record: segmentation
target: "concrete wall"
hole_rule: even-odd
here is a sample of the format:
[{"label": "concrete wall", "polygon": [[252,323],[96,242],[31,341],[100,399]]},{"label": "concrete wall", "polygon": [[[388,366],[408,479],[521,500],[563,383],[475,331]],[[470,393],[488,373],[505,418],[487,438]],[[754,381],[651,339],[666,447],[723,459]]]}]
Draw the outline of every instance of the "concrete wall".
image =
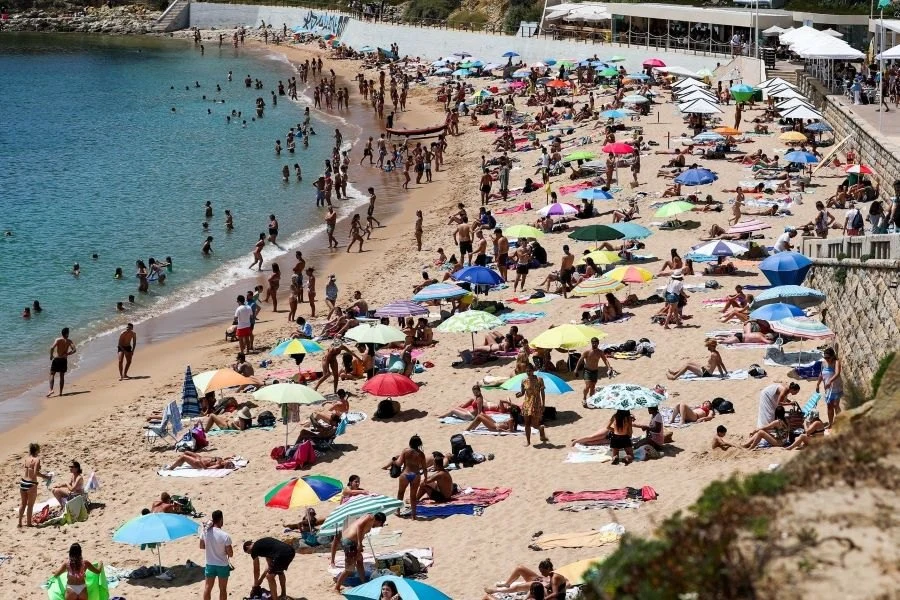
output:
[{"label": "concrete wall", "polygon": [[834,129],[835,139],[839,141],[849,135],[851,137],[847,144],[852,144],[856,150],[859,161],[872,167],[874,172],[873,178],[881,184],[882,195],[886,197],[890,195],[894,181],[900,179],[900,147],[880,136],[876,128],[861,119],[854,116],[851,108],[843,105],[827,95],[827,91],[819,81],[802,73],[798,73],[798,87],[816,106],[822,112],[825,119]]},{"label": "concrete wall", "polygon": [[303,25],[311,12],[317,15],[327,15],[336,20],[347,16],[335,12],[316,10],[300,7],[288,7],[233,4],[221,4],[205,2],[191,2],[190,26],[204,28],[232,28],[242,25],[252,29],[258,27],[262,21],[279,29],[284,23],[290,28],[299,25]]},{"label": "concrete wall", "polygon": [[900,234],[877,234],[872,235],[836,238],[805,238],[802,242],[802,253],[811,258],[837,258],[842,255],[854,259],[865,256],[874,259],[900,259]]},{"label": "concrete wall", "polygon": [[831,259],[816,259],[806,279],[806,285],[824,292],[827,296],[823,307],[827,309],[825,322],[836,334],[838,355],[842,360],[843,375],[867,393],[871,391],[869,385],[881,359],[887,353],[900,347],[900,260],[869,260],[865,262],[849,259],[839,261]]}]

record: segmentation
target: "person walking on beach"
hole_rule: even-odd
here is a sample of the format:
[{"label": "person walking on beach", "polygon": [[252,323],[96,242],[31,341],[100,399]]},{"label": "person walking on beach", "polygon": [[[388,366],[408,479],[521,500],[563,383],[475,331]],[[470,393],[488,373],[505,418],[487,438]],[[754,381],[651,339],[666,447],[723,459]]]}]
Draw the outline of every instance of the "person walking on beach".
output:
[{"label": "person walking on beach", "polygon": [[529,362],[526,367],[526,377],[522,380],[521,391],[516,394],[517,398],[524,397],[521,409],[524,420],[525,434],[526,439],[525,446],[531,446],[531,427],[537,428],[542,443],[548,442],[542,421],[545,404],[545,389],[543,380],[535,375],[535,367]]},{"label": "person walking on beach", "polygon": [[211,521],[204,523],[202,536],[199,543],[200,549],[205,550],[205,566],[204,570],[205,584],[203,595],[203,600],[211,600],[212,588],[218,578],[219,600],[227,600],[227,584],[231,569],[230,560],[233,556],[233,547],[230,535],[222,529],[223,523],[223,514],[221,510],[212,511]]},{"label": "person walking on beach", "polygon": [[352,219],[348,236],[351,240],[347,248],[346,252],[349,253],[355,243],[359,242],[359,252],[363,252],[363,245],[364,239],[362,235],[362,228],[359,214],[355,214]]},{"label": "person walking on beach", "polygon": [[240,352],[245,353],[249,352],[251,348],[250,340],[252,333],[252,325],[254,316],[252,308],[247,304],[245,296],[239,294],[236,299],[238,306],[235,311],[234,316],[236,323],[235,335],[239,344]]},{"label": "person walking on beach", "polygon": [[816,383],[816,393],[820,393],[820,387],[824,385],[824,398],[827,408],[829,426],[833,425],[835,417],[841,413],[840,399],[843,393],[843,384],[841,376],[842,369],[841,362],[837,357],[834,349],[830,347],[824,350],[823,355],[824,362],[818,379]]},{"label": "person walking on beach", "polygon": [[133,354],[136,348],[137,337],[132,323],[128,323],[125,330],[120,333],[117,346],[118,358],[118,368],[120,377],[119,380],[129,379],[128,372],[132,362]]},{"label": "person walking on beach", "polygon": [[26,518],[26,526],[29,527],[33,526],[32,522],[33,508],[37,495],[38,487],[37,477],[40,477],[46,481],[50,480],[52,476],[41,471],[41,462],[39,457],[40,447],[37,443],[30,443],[28,455],[23,461],[23,475],[19,482],[19,487],[21,500],[18,517],[18,528],[22,527],[23,513]]},{"label": "person walking on beach", "polygon": [[367,221],[369,228],[368,236],[370,240],[371,231],[375,226],[373,222],[379,227],[381,227],[381,223],[374,216],[376,197],[373,186],[368,188],[369,198],[369,202],[367,210]]},{"label": "person walking on beach", "polygon": [[590,339],[591,348],[583,352],[578,360],[575,369],[576,375],[580,368],[583,368],[584,391],[583,392],[583,403],[586,403],[587,398],[595,393],[596,384],[599,377],[599,364],[601,360],[604,363],[610,376],[612,376],[613,371],[603,350],[599,348],[599,339],[595,337]]},{"label": "person walking on beach", "polygon": [[272,274],[268,279],[268,286],[264,302],[271,300],[272,304],[272,310],[277,313],[277,292],[280,286],[280,266],[276,263],[272,263]]},{"label": "person walking on beach", "polygon": [[266,243],[266,233],[260,233],[257,241],[254,247],[253,254],[254,260],[248,268],[252,270],[254,266],[258,265],[258,270],[262,271],[263,262],[262,251]]},{"label": "person walking on beach", "polygon": [[293,268],[292,284],[296,285],[298,294],[298,300],[301,304],[304,302],[303,297],[303,277],[306,267],[306,262],[301,251],[297,250],[295,253],[296,262]]},{"label": "person walking on beach", "polygon": [[68,356],[75,354],[76,350],[75,344],[69,339],[70,329],[68,327],[61,329],[61,336],[56,339],[51,346],[50,351],[51,364],[50,369],[49,391],[47,397],[52,396],[54,391],[54,383],[55,375],[59,374],[60,385],[59,386],[59,396],[63,396],[63,391],[65,379],[65,374],[68,369]]},{"label": "person walking on beach", "polygon": [[336,226],[337,214],[333,207],[329,206],[325,219],[326,229],[329,244],[329,248],[338,248],[339,245],[338,241],[334,235]]}]

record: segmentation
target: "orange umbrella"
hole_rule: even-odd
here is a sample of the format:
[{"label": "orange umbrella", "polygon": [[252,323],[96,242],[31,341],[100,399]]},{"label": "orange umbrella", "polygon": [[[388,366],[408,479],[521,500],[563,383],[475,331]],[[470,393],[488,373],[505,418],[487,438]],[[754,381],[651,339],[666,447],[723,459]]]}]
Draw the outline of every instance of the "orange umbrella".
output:
[{"label": "orange umbrella", "polygon": [[193,376],[193,380],[198,392],[202,395],[210,392],[232,387],[236,387],[246,385],[261,385],[257,379],[246,377],[230,368],[203,372]]},{"label": "orange umbrella", "polygon": [[569,87],[569,83],[566,81],[556,79],[551,81],[546,84],[547,87],[558,88],[562,88]]},{"label": "orange umbrella", "polygon": [[714,131],[723,135],[740,135],[741,131],[737,129],[730,127],[721,127],[714,129]]}]

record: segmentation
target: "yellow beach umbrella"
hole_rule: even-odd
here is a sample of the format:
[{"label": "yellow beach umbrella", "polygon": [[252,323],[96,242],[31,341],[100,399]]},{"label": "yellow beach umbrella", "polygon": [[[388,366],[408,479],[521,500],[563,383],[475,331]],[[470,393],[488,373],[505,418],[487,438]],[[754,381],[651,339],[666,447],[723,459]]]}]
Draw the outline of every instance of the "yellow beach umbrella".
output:
[{"label": "yellow beach umbrella", "polygon": [[641,283],[649,281],[653,278],[653,274],[647,270],[639,267],[631,266],[620,266],[606,273],[605,276],[614,280],[625,283]]},{"label": "yellow beach umbrella", "polygon": [[602,340],[607,334],[596,328],[591,326],[575,324],[564,324],[557,327],[552,328],[540,334],[532,340],[530,345],[537,348],[552,349],[558,348],[569,349],[576,349],[589,345],[591,338],[595,337]]},{"label": "yellow beach umbrella", "polygon": [[599,557],[586,559],[572,563],[556,569],[555,572],[566,578],[570,586],[578,586],[584,584],[584,577],[592,567],[602,562],[603,558]]},{"label": "yellow beach umbrella", "polygon": [[609,265],[621,262],[622,258],[617,253],[612,251],[594,250],[588,254],[584,255],[577,260],[575,264],[580,265],[586,264],[586,259],[588,258],[592,259],[595,264],[600,265]]},{"label": "yellow beach umbrella", "polygon": [[715,132],[723,135],[729,135],[733,136],[741,134],[741,131],[737,129],[730,127],[725,126],[719,127],[714,129]]},{"label": "yellow beach umbrella", "polygon": [[594,277],[582,281],[572,290],[572,295],[578,297],[584,297],[609,293],[613,293],[625,287],[623,283],[607,277]]},{"label": "yellow beach umbrella", "polygon": [[790,142],[807,142],[807,136],[800,132],[796,131],[789,131],[780,135],[779,138],[781,141]]},{"label": "yellow beach umbrella", "polygon": [[259,385],[260,383],[257,379],[246,377],[237,372],[232,369],[217,369],[219,370],[207,371],[192,376],[193,382],[199,394],[204,395],[209,392],[216,391],[227,388],[248,385]]},{"label": "yellow beach umbrella", "polygon": [[542,238],[545,233],[534,227],[526,225],[513,225],[503,230],[504,235],[509,238]]}]

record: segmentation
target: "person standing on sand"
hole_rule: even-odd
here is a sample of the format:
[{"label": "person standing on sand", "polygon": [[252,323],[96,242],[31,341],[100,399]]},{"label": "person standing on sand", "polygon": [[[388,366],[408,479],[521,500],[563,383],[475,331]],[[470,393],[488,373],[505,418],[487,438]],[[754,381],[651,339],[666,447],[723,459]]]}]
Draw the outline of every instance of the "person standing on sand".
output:
[{"label": "person standing on sand", "polygon": [[545,404],[545,388],[543,380],[535,375],[535,367],[529,362],[526,366],[526,376],[522,381],[521,391],[516,394],[517,398],[524,397],[521,408],[524,422],[526,440],[524,446],[531,446],[531,427],[537,428],[542,443],[548,442],[542,421]]},{"label": "person standing on sand", "polygon": [[398,467],[402,470],[398,480],[398,500],[403,500],[408,487],[409,490],[409,500],[412,521],[416,519],[417,509],[418,491],[422,472],[426,472],[426,457],[422,449],[423,443],[419,435],[414,435],[409,439],[408,447],[401,451],[398,456],[393,457],[390,462],[385,468]]},{"label": "person standing on sand", "polygon": [[460,261],[465,263],[467,255],[470,260],[473,249],[471,235],[471,228],[468,222],[468,217],[464,214],[460,218],[460,222],[453,233],[454,244],[457,244],[460,252]]},{"label": "person standing on sand", "polygon": [[214,510],[209,522],[204,523],[199,545],[201,549],[205,551],[205,566],[204,570],[205,584],[203,595],[203,600],[211,600],[212,588],[218,578],[219,600],[226,600],[228,595],[227,588],[228,579],[231,571],[230,560],[233,556],[233,549],[231,536],[222,529],[223,521],[223,514],[221,510]]},{"label": "person standing on sand", "polygon": [[268,284],[269,284],[264,301],[265,303],[271,299],[272,303],[272,310],[277,313],[277,292],[280,286],[280,266],[276,263],[272,263],[272,274],[268,279]]},{"label": "person standing on sand", "polygon": [[334,393],[337,394],[340,372],[338,361],[338,357],[342,352],[346,352],[351,355],[357,360],[362,362],[362,358],[354,351],[339,342],[337,342],[327,350],[322,359],[322,368],[323,374],[316,382],[313,387],[317,391],[319,386],[332,376]]},{"label": "person standing on sand", "polygon": [[298,294],[298,299],[300,303],[304,303],[303,296],[303,275],[306,268],[306,262],[301,251],[297,250],[295,253],[296,262],[293,268],[292,284],[296,285]]},{"label": "person standing on sand", "polygon": [[136,349],[137,337],[132,323],[128,323],[125,330],[120,334],[117,345],[118,359],[119,380],[129,379],[128,372],[132,362],[133,354]]},{"label": "person standing on sand", "polygon": [[37,478],[39,477],[49,482],[52,476],[41,471],[41,462],[39,457],[40,447],[36,442],[29,444],[29,454],[23,461],[23,475],[19,482],[19,486],[21,501],[19,510],[17,527],[21,529],[23,514],[26,518],[26,527],[33,527],[32,521],[33,508],[37,495]]},{"label": "person standing on sand", "polygon": [[262,270],[263,262],[262,251],[266,243],[266,233],[260,233],[257,241],[254,247],[253,254],[254,260],[248,268],[252,270],[254,266],[258,265],[258,270],[261,271]]},{"label": "person standing on sand", "polygon": [[336,226],[337,213],[332,206],[329,206],[325,219],[326,229],[329,244],[329,248],[338,248],[339,244],[334,234]]},{"label": "person standing on sand", "polygon": [[516,263],[516,276],[514,283],[513,291],[514,293],[519,285],[521,289],[524,293],[524,289],[531,259],[531,253],[524,239],[519,239],[517,247],[514,256]]},{"label": "person standing on sand", "polygon": [[305,272],[307,276],[307,296],[311,311],[311,317],[316,318],[315,300],[316,296],[316,290],[315,286],[316,282],[313,267],[308,267]]},{"label": "person standing on sand", "polygon": [[254,315],[253,310],[247,303],[245,296],[238,294],[236,301],[238,306],[234,313],[234,317],[236,321],[235,337],[237,338],[239,344],[240,352],[245,353],[249,352],[251,349],[250,341],[252,333],[252,327]]},{"label": "person standing on sand", "polygon": [[59,396],[63,396],[63,391],[65,378],[65,374],[68,369],[68,356],[75,354],[76,350],[75,344],[69,339],[69,327],[61,329],[61,336],[56,339],[51,346],[50,351],[51,364],[50,369],[49,391],[46,397],[53,396],[55,376],[58,372],[60,381],[59,390]]},{"label": "person standing on sand", "polygon": [[487,168],[484,168],[480,181],[480,190],[481,206],[485,206],[489,203],[492,184],[492,178]]},{"label": "person standing on sand", "polygon": [[364,515],[355,520],[334,537],[331,547],[331,566],[335,565],[335,555],[339,543],[343,551],[345,562],[344,569],[337,578],[335,584],[335,591],[339,593],[345,580],[355,569],[361,583],[365,581],[365,573],[363,560],[364,556],[364,540],[374,526],[383,527],[387,521],[384,513],[378,511],[377,513]]},{"label": "person standing on sand", "polygon": [[421,210],[417,210],[416,213],[415,228],[414,233],[416,241],[417,247],[417,251],[422,251],[423,221],[423,214]]},{"label": "person standing on sand", "polygon": [[599,377],[599,364],[601,360],[606,367],[609,375],[612,376],[613,371],[603,350],[599,348],[599,339],[595,337],[590,339],[591,348],[583,352],[578,360],[575,369],[576,374],[583,366],[583,377],[584,383],[583,400],[583,404],[586,403],[587,398],[595,393],[596,384]]},{"label": "person standing on sand", "polygon": [[501,276],[505,281],[507,280],[509,243],[508,239],[504,236],[501,228],[497,227],[494,230],[493,242],[495,254],[495,260]]}]

